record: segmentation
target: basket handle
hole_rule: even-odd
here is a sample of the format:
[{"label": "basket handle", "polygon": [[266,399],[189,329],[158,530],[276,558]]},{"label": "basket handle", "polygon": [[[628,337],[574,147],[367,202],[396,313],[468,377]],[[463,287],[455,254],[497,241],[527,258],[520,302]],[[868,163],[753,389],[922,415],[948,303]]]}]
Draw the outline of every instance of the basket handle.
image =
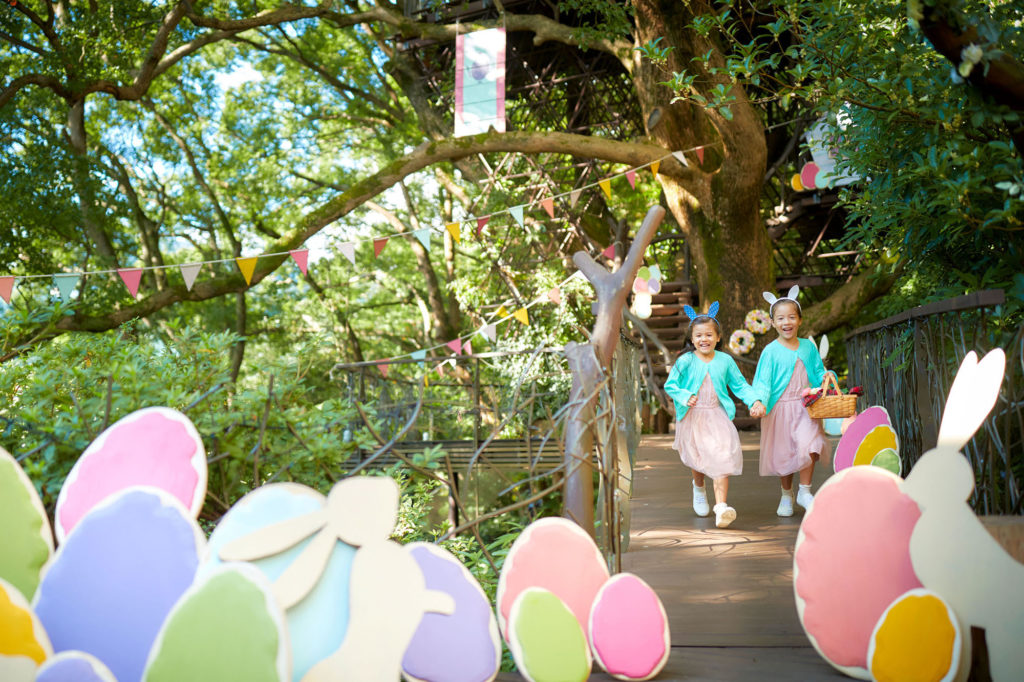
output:
[{"label": "basket handle", "polygon": [[842,395],[842,391],[840,389],[833,373],[827,370],[826,369],[821,386],[821,395],[823,396],[827,395],[828,387],[830,383],[836,390],[837,394]]}]

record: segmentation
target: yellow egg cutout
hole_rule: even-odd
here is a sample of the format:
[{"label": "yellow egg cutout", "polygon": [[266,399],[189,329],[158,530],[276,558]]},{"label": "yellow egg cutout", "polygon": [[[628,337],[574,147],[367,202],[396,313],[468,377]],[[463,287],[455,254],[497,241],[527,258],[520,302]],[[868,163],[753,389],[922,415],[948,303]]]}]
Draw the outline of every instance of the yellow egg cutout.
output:
[{"label": "yellow egg cutout", "polygon": [[854,458],[853,465],[868,465],[880,451],[889,448],[898,453],[899,449],[898,441],[895,431],[889,425],[879,425],[870,431],[857,448]]},{"label": "yellow egg cutout", "polygon": [[790,182],[791,186],[794,190],[799,192],[804,191],[805,187],[804,187],[799,174],[794,174],[791,178]]},{"label": "yellow egg cutout", "polygon": [[29,603],[17,588],[0,578],[0,680],[7,682],[30,681],[34,679],[36,668],[53,654],[52,645],[45,630],[31,608]]},{"label": "yellow egg cutout", "polygon": [[939,595],[924,588],[915,588],[896,598],[881,616],[871,636],[867,661],[872,680],[880,682],[950,682],[964,678],[967,670],[961,670],[961,663],[970,663],[963,651],[964,643],[959,623],[951,608]]}]

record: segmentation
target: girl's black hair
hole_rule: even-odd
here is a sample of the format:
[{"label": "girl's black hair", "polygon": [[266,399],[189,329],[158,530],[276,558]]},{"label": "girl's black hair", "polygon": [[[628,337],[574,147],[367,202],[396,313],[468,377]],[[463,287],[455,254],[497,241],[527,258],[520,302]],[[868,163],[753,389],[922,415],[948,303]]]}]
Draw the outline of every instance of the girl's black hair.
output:
[{"label": "girl's black hair", "polygon": [[695,326],[709,322],[714,323],[719,334],[719,339],[714,348],[717,350],[722,340],[722,331],[721,326],[716,318],[701,314],[691,320],[687,328],[686,337],[686,341],[680,355],[695,351],[695,347],[692,341],[692,331]]},{"label": "girl's black hair", "polygon": [[778,300],[770,306],[770,318],[774,321],[774,310],[777,305],[785,303],[792,304],[797,308],[799,318],[802,319],[802,308],[798,302],[792,299],[786,298],[778,299]]}]

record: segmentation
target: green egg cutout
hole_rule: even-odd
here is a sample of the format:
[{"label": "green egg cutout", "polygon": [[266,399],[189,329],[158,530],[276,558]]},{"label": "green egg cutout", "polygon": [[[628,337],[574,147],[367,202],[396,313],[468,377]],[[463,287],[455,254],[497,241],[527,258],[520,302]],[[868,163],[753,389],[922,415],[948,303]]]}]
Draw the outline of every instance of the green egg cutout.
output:
[{"label": "green egg cutout", "polygon": [[647,280],[651,278],[650,268],[644,266],[639,269],[637,275],[640,279]]},{"label": "green egg cutout", "polygon": [[893,448],[886,448],[879,451],[873,458],[871,462],[872,465],[885,469],[897,475],[901,474],[901,461],[899,456]]},{"label": "green egg cutout", "polygon": [[0,533],[3,549],[0,553],[0,578],[10,583],[29,601],[33,599],[40,580],[41,569],[54,552],[53,535],[47,515],[33,484],[14,458],[0,447]]},{"label": "green egg cutout", "polygon": [[508,624],[509,646],[519,672],[529,682],[582,682],[589,677],[592,663],[589,645],[580,624],[571,610],[553,593],[543,588],[531,587],[521,592],[512,605]]}]

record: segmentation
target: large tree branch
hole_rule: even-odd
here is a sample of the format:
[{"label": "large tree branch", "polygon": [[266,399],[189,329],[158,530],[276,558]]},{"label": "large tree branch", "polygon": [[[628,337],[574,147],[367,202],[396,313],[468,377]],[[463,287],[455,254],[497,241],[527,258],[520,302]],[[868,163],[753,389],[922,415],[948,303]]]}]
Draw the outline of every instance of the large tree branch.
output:
[{"label": "large tree branch", "polygon": [[901,268],[896,267],[892,272],[879,273],[870,269],[857,275],[827,298],[804,311],[803,324],[805,332],[816,335],[827,332],[853,321],[867,304],[888,292],[897,279]]},{"label": "large tree branch", "polygon": [[72,91],[64,86],[57,78],[42,74],[34,73],[18,77],[0,91],[0,108],[2,108],[22,89],[30,85],[37,85],[51,90],[64,99],[68,99],[72,97]]}]

